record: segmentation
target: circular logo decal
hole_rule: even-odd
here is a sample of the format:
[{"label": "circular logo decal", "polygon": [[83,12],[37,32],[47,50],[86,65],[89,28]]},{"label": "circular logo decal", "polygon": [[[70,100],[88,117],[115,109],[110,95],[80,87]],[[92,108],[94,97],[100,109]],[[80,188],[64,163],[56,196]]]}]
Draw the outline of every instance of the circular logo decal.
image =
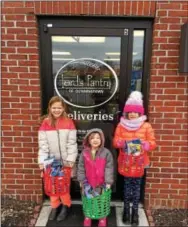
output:
[{"label": "circular logo decal", "polygon": [[97,107],[103,105],[113,98],[118,88],[118,79],[116,73],[111,66],[100,60],[95,59],[91,58],[78,58],[80,59],[73,60],[67,63],[60,68],[55,76],[54,83],[55,89],[57,94],[68,104],[75,107],[82,108],[92,108]]}]

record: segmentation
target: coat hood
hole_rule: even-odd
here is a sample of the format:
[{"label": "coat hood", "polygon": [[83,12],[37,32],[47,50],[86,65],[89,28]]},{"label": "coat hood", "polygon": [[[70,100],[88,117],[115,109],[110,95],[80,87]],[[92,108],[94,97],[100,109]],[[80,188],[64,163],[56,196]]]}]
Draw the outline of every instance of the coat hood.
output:
[{"label": "coat hood", "polygon": [[102,130],[98,128],[92,128],[94,129],[90,129],[87,133],[84,138],[83,143],[84,148],[86,148],[90,146],[88,140],[89,136],[93,133],[99,133],[101,138],[101,143],[100,148],[103,148],[104,147],[105,139],[104,134]]}]

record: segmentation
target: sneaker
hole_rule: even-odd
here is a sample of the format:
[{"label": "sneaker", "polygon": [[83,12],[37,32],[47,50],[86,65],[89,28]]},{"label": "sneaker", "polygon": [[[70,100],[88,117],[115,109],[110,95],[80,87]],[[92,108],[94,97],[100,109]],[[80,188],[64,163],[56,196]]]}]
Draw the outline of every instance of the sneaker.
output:
[{"label": "sneaker", "polygon": [[83,226],[86,227],[90,227],[91,225],[91,219],[87,217],[85,217]]},{"label": "sneaker", "polygon": [[107,225],[107,219],[105,218],[101,218],[99,221],[98,227],[106,227]]}]

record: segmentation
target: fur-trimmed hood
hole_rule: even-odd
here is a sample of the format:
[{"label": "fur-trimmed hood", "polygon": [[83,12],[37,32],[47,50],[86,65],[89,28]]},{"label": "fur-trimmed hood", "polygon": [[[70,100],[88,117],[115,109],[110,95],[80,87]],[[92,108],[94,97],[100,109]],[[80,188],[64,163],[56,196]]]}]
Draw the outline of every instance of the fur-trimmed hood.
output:
[{"label": "fur-trimmed hood", "polygon": [[99,133],[101,138],[101,143],[100,148],[104,148],[105,140],[104,134],[102,130],[98,128],[92,128],[94,129],[90,129],[85,136],[83,142],[83,147],[86,148],[90,147],[88,140],[89,136],[93,133]]},{"label": "fur-trimmed hood", "polygon": [[[90,185],[94,188],[103,184],[112,184],[114,180],[114,162],[112,154],[108,149],[104,147],[104,144],[105,140],[104,135],[101,129],[97,128],[92,128],[94,129],[89,130],[86,135],[83,141],[83,145],[84,147],[82,152],[80,155],[78,167],[77,176],[78,181],[82,183],[86,180],[87,180]],[[101,138],[101,145],[97,151],[94,159],[92,156],[91,153],[91,148],[88,142],[88,138],[91,134],[92,133],[99,133]]]}]

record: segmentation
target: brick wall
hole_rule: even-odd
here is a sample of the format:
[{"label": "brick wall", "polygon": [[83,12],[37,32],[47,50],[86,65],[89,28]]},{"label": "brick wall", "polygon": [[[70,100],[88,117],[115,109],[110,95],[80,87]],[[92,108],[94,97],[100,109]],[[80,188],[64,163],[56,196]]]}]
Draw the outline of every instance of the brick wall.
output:
[{"label": "brick wall", "polygon": [[187,207],[187,189],[188,179],[187,172],[188,168],[187,163],[188,154],[187,147],[187,88],[188,76],[178,74],[178,67],[179,46],[180,34],[180,26],[187,20],[188,10],[188,6],[187,1],[162,1],[125,1],[73,1],[69,2],[31,1],[25,2],[21,1],[13,2],[1,2],[2,8],[2,65],[1,69],[2,73],[2,193],[6,195],[11,194],[21,199],[41,201],[42,197],[42,186],[40,176],[40,172],[36,163],[37,159],[37,135],[38,125],[37,121],[40,115],[41,108],[40,103],[41,99],[39,65],[38,33],[35,15],[61,15],[65,14],[74,15],[120,15],[155,16],[152,56],[151,73],[150,106],[149,110],[150,120],[156,132],[158,148],[155,152],[151,153],[152,168],[148,170],[146,181],[145,205],[155,207]]},{"label": "brick wall", "polygon": [[187,108],[188,104],[187,99],[187,86],[188,79],[187,75],[180,75],[178,72],[179,50],[180,34],[181,25],[188,20],[188,2],[179,2],[171,1],[174,3],[160,2],[156,4],[156,15],[154,27],[153,38],[152,63],[151,67],[150,112],[151,121],[156,131],[158,142],[158,150],[152,154],[153,167],[150,170],[147,176],[146,194],[147,198],[147,203],[151,206],[160,207],[164,206],[173,207],[187,207],[187,200],[188,196],[187,191],[188,180],[187,169],[188,165],[187,122]]}]

